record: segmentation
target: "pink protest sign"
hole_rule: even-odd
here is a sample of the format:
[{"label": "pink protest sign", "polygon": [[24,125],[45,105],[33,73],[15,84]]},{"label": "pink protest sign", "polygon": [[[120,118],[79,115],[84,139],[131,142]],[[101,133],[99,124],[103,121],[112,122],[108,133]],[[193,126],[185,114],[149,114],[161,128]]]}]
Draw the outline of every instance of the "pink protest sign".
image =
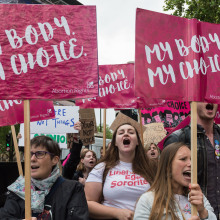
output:
[{"label": "pink protest sign", "polygon": [[97,39],[96,10],[95,6],[80,6],[58,5],[44,5],[0,4],[0,23],[1,27],[0,34],[0,96],[2,100],[29,99],[69,99],[87,97],[95,97],[98,93],[98,71],[97,48]]},{"label": "pink protest sign", "polygon": [[158,147],[162,150],[163,150],[163,146],[164,142],[168,136],[174,132],[175,131],[183,128],[190,124],[191,119],[190,115],[188,116],[176,127],[169,131],[171,132],[158,143]]},{"label": "pink protest sign", "polygon": [[214,103],[220,103],[220,88],[219,84],[220,80],[220,64],[218,59],[220,51],[220,25],[203,22],[193,19],[187,19],[141,9],[137,9],[136,20],[136,39],[135,62],[135,96],[142,97],[146,100],[150,98],[184,101],[202,101]]},{"label": "pink protest sign", "polygon": [[[0,126],[4,126],[13,125],[17,124],[24,123],[24,102],[20,100],[0,100]],[[51,119],[55,117],[54,107],[52,101],[32,100],[30,102],[30,121],[37,121],[42,120]]]},{"label": "pink protest sign", "polygon": [[134,64],[130,63],[131,64],[108,65],[99,65],[99,96],[92,99],[76,100],[76,105],[82,108],[137,108],[137,102],[134,96]]},{"label": "pink protest sign", "polygon": [[169,130],[175,127],[183,121],[190,113],[190,106],[188,102],[182,102],[170,100],[167,100],[164,104],[163,106],[143,109],[141,111],[143,124],[147,124],[157,122],[161,122],[163,123],[166,130],[171,131]]}]

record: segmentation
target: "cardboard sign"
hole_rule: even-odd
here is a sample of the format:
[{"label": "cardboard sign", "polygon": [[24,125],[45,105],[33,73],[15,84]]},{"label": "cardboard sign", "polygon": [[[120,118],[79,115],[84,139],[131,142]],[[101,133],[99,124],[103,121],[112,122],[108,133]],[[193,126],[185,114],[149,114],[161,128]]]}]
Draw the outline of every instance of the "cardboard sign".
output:
[{"label": "cardboard sign", "polygon": [[137,108],[137,102],[134,96],[134,64],[130,63],[131,64],[108,65],[99,65],[99,96],[91,99],[76,100],[76,105],[82,108]]},{"label": "cardboard sign", "polygon": [[4,4],[0,4],[0,23],[1,27],[0,34],[0,95],[1,99],[9,100],[20,99],[62,99],[87,98],[98,96],[98,71],[97,48],[97,35],[96,12],[95,6],[46,5]]},{"label": "cardboard sign", "polygon": [[136,18],[136,33],[135,66],[135,96],[143,98],[147,103],[149,98],[184,101],[196,101],[216,103],[220,103],[220,88],[219,84],[220,80],[220,63],[219,59],[220,45],[220,25],[205,22],[201,22],[195,19],[188,19],[164,14],[141,9],[137,9]]},{"label": "cardboard sign", "polygon": [[95,129],[95,123],[96,119],[95,118],[95,114],[94,109],[80,109],[79,112],[80,116],[81,128],[80,135],[80,139],[85,146],[91,144],[95,143],[94,133]]},{"label": "cardboard sign", "polygon": [[[78,114],[79,107],[75,106],[56,106],[54,107],[55,113],[55,117],[54,119],[44,120],[33,122],[30,123],[30,133],[39,134],[43,133],[44,134],[57,134],[74,133],[78,133],[78,131],[74,129],[74,125],[78,120],[79,122],[79,112]],[[24,127],[24,124],[21,124],[20,127]]]},{"label": "cardboard sign", "polygon": [[[141,136],[141,130],[140,123],[130,117],[129,117],[126,115],[120,112],[119,112],[117,116],[111,125],[110,128],[113,132],[114,134],[118,128],[120,126],[126,123],[130,124],[131,125],[136,129],[139,134],[140,138]],[[143,133],[145,129],[143,126]]]},{"label": "cardboard sign", "polygon": [[166,135],[166,130],[164,128],[163,123],[150,123],[152,124],[145,125],[143,126],[147,129],[144,132],[143,136],[144,140],[144,145],[146,146],[148,144],[153,143],[158,144]]},{"label": "cardboard sign", "polygon": [[[0,126],[4,126],[13,125],[17,124],[24,123],[24,102],[20,100],[0,100]],[[54,107],[52,101],[35,100],[31,100],[30,103],[30,121],[35,121],[42,120],[51,119],[55,117]]]}]

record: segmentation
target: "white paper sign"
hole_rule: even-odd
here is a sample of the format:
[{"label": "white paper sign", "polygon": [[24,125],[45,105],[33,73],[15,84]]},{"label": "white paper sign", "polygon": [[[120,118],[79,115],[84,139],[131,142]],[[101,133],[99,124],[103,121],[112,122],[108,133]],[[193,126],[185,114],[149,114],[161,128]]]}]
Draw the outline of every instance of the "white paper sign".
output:
[{"label": "white paper sign", "polygon": [[[61,148],[67,148],[66,139],[66,133],[79,133],[77,132],[79,131],[74,129],[74,125],[78,120],[79,122],[79,107],[77,106],[54,106],[55,114],[55,118],[53,119],[43,120],[34,122],[30,122],[30,128],[31,138],[35,137],[33,136],[45,135],[49,136],[53,139],[58,142]],[[19,141],[19,146],[24,146],[24,123],[20,124],[20,132],[22,136],[22,137]]]},{"label": "white paper sign", "polygon": [[[67,145],[66,134],[45,134],[41,133],[39,134],[30,134],[30,137],[31,139],[35,137],[36,136],[38,136],[43,135],[48,136],[52,138],[54,140],[59,144],[60,148],[67,149]],[[20,133],[22,134],[22,138],[19,139],[18,145],[20,146],[24,146],[24,130],[21,130],[20,128]],[[22,128],[23,129],[24,129],[23,125]]]},{"label": "white paper sign", "polygon": [[[77,106],[54,106],[55,113],[55,117],[54,119],[44,120],[33,122],[30,123],[30,133],[35,133],[54,134],[74,133],[78,133],[78,131],[74,129],[74,125],[78,120],[79,122],[79,111],[78,113],[79,107]],[[24,123],[19,126],[24,126]]]}]

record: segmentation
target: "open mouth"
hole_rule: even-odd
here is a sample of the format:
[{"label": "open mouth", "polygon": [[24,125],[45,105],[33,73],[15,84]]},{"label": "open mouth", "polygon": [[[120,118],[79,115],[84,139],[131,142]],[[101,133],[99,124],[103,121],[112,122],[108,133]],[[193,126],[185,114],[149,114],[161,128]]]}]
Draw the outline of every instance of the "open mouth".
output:
[{"label": "open mouth", "polygon": [[30,169],[34,170],[39,168],[39,166],[36,166],[34,165],[30,167],[32,168]]},{"label": "open mouth", "polygon": [[123,142],[124,145],[129,145],[130,144],[130,140],[128,139],[124,139]]},{"label": "open mouth", "polygon": [[155,156],[155,152],[151,152],[151,156]]},{"label": "open mouth", "polygon": [[191,171],[184,171],[183,174],[184,177],[191,178]]},{"label": "open mouth", "polygon": [[94,161],[92,161],[88,162],[92,165],[94,164]]},{"label": "open mouth", "polygon": [[214,106],[213,104],[209,103],[206,105],[206,109],[209,110],[213,110]]}]

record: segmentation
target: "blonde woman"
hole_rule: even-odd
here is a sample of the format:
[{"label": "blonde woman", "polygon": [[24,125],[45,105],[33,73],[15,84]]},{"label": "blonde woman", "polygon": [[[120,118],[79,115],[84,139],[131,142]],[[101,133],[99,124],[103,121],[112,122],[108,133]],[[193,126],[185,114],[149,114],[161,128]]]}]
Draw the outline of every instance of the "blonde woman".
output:
[{"label": "blonde woman", "polygon": [[83,148],[85,149],[82,149],[80,157],[80,162],[77,167],[76,171],[73,176],[73,180],[77,180],[78,181],[84,185],[85,185],[85,182],[90,172],[96,164],[97,160],[96,153],[94,151],[87,149]]},{"label": "blonde woman", "polygon": [[149,159],[159,159],[160,154],[160,150],[158,146],[156,145],[158,144],[152,143],[148,144],[145,145],[145,150],[146,154]]}]

